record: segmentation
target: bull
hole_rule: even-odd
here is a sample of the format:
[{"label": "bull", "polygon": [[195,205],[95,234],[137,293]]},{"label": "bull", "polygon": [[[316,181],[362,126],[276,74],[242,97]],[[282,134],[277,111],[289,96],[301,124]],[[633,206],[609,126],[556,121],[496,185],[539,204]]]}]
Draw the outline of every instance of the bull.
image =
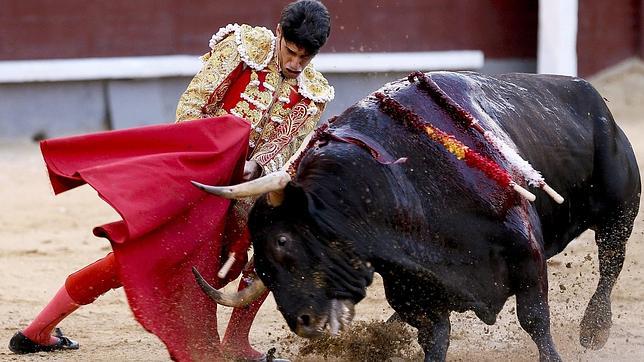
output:
[{"label": "bull", "polygon": [[[382,275],[387,301],[405,322],[418,329],[418,339],[427,360],[445,360],[449,342],[451,312],[473,311],[484,323],[493,324],[509,296],[515,295],[518,321],[537,346],[541,361],[561,360],[551,337],[548,300],[547,259],[557,254],[585,230],[593,229],[598,250],[600,279],[581,322],[580,343],[587,348],[599,349],[606,343],[611,325],[611,293],[624,262],[625,248],[638,210],[641,186],[639,171],[632,148],[598,92],[583,79],[551,75],[511,74],[494,76],[465,72],[438,72],[416,75],[388,84],[345,111],[314,139],[293,164],[292,173],[278,172],[252,183],[226,187],[200,186],[211,192],[231,198],[265,193],[255,204],[249,218],[258,281],[239,295],[223,295],[198,278],[200,284],[216,301],[226,304],[248,303],[265,285],[273,292],[278,307],[290,328],[301,337],[312,337],[346,328],[353,316],[353,306],[363,298],[375,272]],[[519,165],[490,142],[490,133],[542,175],[554,200],[534,188],[538,198],[531,203],[513,191],[529,187]],[[514,189],[496,181],[493,172],[460,160],[449,141],[475,152],[510,175]],[[431,128],[449,136],[443,144],[418,129]]]}]

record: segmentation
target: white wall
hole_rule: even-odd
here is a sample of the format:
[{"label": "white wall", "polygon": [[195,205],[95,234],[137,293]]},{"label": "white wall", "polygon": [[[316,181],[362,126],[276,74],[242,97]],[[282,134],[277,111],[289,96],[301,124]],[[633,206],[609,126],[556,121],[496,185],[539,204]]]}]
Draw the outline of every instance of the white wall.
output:
[{"label": "white wall", "polygon": [[559,74],[564,75],[577,76],[577,55],[576,48],[578,21],[578,0],[539,0],[539,29],[538,50],[537,69],[538,73]]}]

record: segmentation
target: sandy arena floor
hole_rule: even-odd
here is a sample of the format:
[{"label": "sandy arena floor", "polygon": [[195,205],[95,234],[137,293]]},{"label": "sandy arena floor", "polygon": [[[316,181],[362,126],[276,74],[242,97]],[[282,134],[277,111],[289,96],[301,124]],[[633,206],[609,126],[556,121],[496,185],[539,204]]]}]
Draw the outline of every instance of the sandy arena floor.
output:
[{"label": "sandy arena floor", "polygon": [[[51,191],[37,145],[26,141],[1,141],[0,146],[0,352],[0,361],[168,361],[169,357],[162,343],[154,336],[144,331],[133,318],[122,290],[111,291],[91,305],[82,308],[61,324],[64,331],[82,344],[80,351],[18,356],[8,351],[6,345],[15,331],[25,326],[57,290],[68,274],[105,255],[111,249],[106,241],[92,236],[92,226],[116,220],[117,216],[88,186],[54,197]],[[563,359],[569,361],[644,361],[644,215],[641,208],[628,246],[626,263],[613,295],[613,328],[607,345],[600,351],[587,351],[580,346],[578,340],[580,319],[598,280],[598,267],[593,236],[589,231],[574,242],[563,253],[549,261],[551,311],[554,337]],[[498,360],[527,361],[538,360],[536,347],[518,324],[514,311],[515,305],[512,298],[506,305],[495,326],[487,326],[470,313],[452,315],[452,336],[448,361],[494,361]],[[642,170],[644,165],[644,66],[640,63],[630,63],[592,80],[600,91],[609,101],[608,105],[633,144]],[[290,334],[275,306],[271,296],[262,308],[250,336],[256,347],[264,351],[273,346],[277,347],[279,355],[302,360],[311,358],[297,358],[298,338],[285,337]],[[384,298],[381,281],[376,279],[365,300],[357,306],[356,320],[383,320],[392,313]],[[224,328],[229,311],[223,307],[220,312],[220,327]]]}]

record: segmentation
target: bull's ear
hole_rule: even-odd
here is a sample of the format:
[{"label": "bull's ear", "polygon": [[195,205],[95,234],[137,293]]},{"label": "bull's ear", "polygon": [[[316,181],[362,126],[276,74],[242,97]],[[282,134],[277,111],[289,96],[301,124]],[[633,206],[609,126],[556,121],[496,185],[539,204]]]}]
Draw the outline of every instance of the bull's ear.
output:
[{"label": "bull's ear", "polygon": [[306,210],[308,207],[308,197],[306,192],[300,185],[296,183],[291,181],[286,186],[284,190],[285,197],[284,198],[285,206],[291,208],[295,208],[299,210]]},{"label": "bull's ear", "polygon": [[305,188],[298,184],[293,182],[289,182],[285,189],[285,204],[290,210],[294,210],[297,218],[300,219],[307,217],[315,218],[326,211],[328,207],[315,192],[308,191]]}]

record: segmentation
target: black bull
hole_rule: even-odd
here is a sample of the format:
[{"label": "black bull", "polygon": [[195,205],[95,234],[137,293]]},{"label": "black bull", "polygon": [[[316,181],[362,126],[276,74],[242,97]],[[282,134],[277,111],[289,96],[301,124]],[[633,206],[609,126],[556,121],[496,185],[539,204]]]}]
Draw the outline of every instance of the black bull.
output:
[{"label": "black bull", "polygon": [[[425,134],[413,129],[400,117],[382,110],[379,98],[371,95],[342,113],[330,126],[326,135],[304,154],[293,180],[286,186],[282,205],[272,206],[265,197],[258,200],[249,218],[258,275],[274,294],[278,306],[292,330],[303,336],[317,336],[328,324],[343,325],[352,318],[353,305],[362,299],[375,271],[382,276],[388,302],[404,321],[418,329],[418,339],[428,360],[444,360],[449,343],[450,312],[473,310],[482,321],[492,325],[508,297],[516,294],[517,314],[520,324],[535,341],[542,360],[559,360],[550,332],[546,259],[562,251],[568,243],[589,228],[595,231],[601,277],[581,323],[581,344],[590,348],[601,348],[608,338],[611,321],[610,294],[624,262],[625,248],[638,209],[641,185],[636,160],[628,140],[615,123],[601,96],[584,80],[559,76],[516,74],[489,76],[472,73],[429,73],[439,87],[480,122],[481,127],[508,141],[566,199],[560,206],[542,192],[532,188],[538,199],[531,204],[493,181],[481,171],[467,165]],[[505,158],[478,133],[456,121],[453,113],[416,83],[401,79],[379,90],[419,117],[509,170],[517,182],[523,182]],[[376,160],[375,151],[392,159],[407,157],[407,161],[389,164]],[[361,139],[360,145],[339,139]]]}]

